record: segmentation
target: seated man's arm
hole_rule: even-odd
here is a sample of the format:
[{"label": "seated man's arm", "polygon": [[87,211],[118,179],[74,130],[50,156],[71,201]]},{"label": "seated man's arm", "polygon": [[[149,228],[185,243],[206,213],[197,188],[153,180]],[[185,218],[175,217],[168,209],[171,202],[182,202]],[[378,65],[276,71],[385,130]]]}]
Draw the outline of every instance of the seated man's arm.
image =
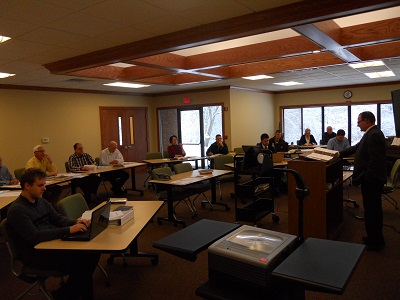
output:
[{"label": "seated man's arm", "polygon": [[101,166],[105,166],[109,165],[109,163],[107,159],[107,155],[103,150],[100,154],[99,159],[99,165]]},{"label": "seated man's arm", "polygon": [[219,152],[221,153],[219,154],[228,154],[229,152],[228,147],[226,143],[223,143],[223,147],[221,148]]}]

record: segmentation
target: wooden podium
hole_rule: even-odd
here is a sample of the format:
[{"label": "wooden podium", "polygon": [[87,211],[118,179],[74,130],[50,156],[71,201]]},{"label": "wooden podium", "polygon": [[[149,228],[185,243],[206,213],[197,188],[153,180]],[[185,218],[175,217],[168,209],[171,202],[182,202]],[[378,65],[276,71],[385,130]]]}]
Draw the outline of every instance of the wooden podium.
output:
[{"label": "wooden podium", "polygon": [[[303,234],[305,238],[311,237],[325,239],[334,239],[340,232],[343,220],[343,164],[342,159],[336,158],[327,163],[322,161],[300,160],[293,160],[288,162],[288,168],[293,169],[300,173],[309,188],[309,194],[304,200],[304,229]],[[294,178],[288,174],[288,233],[298,235],[298,217],[299,207],[295,192],[296,186]]]}]

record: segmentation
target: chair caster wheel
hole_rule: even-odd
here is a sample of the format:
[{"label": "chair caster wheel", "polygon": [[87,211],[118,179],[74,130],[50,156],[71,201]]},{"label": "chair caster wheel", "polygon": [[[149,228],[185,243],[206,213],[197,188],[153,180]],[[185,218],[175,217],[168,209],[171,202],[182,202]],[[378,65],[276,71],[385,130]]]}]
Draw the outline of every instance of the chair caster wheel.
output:
[{"label": "chair caster wheel", "polygon": [[275,215],[272,215],[272,219],[274,223],[278,223],[280,220],[279,216]]},{"label": "chair caster wheel", "polygon": [[107,263],[108,265],[112,265],[114,261],[114,259],[115,258],[111,257],[107,259]]}]

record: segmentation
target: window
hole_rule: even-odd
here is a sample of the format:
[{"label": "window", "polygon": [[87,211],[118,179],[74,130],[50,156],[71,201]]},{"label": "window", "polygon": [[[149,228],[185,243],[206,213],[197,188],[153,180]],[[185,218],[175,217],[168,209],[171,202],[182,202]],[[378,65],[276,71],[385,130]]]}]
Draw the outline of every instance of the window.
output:
[{"label": "window", "polygon": [[283,131],[286,142],[295,144],[300,138],[306,128],[310,128],[312,134],[319,143],[323,133],[326,131],[327,126],[332,126],[334,132],[342,128],[345,131],[351,145],[354,145],[359,142],[363,134],[357,125],[357,119],[360,112],[367,111],[371,111],[377,119],[376,123],[381,129],[385,136],[395,136],[395,130],[392,103],[369,103],[367,104],[354,104],[350,106],[346,105],[330,106],[314,106],[298,108],[299,107],[289,107],[283,109]]}]

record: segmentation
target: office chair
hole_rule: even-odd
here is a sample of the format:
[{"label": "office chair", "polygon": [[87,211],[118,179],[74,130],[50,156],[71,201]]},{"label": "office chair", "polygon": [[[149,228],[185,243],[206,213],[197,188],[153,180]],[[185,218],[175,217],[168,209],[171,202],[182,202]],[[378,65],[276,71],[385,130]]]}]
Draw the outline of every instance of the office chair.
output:
[{"label": "office chair", "polygon": [[[160,152],[147,152],[145,158],[146,160],[155,159],[162,159],[163,157],[162,153]],[[145,180],[143,184],[143,188],[144,187],[146,186],[146,182],[151,178],[151,173],[154,168],[163,166],[162,165],[162,164],[158,165],[147,165],[147,173],[149,174]],[[154,185],[150,185],[149,183],[148,187],[149,189]]]},{"label": "office chair", "polygon": [[237,147],[239,148],[234,148],[234,152],[237,154],[244,154],[244,151],[242,147]]},{"label": "office chair", "polygon": [[[196,195],[192,202],[189,198],[189,200],[194,212],[195,213],[193,217],[197,216],[197,212],[194,203],[197,198],[202,195],[206,199],[201,202],[201,206],[203,207],[207,204],[211,205],[210,206],[210,210],[212,210],[212,204],[205,194],[205,192],[210,190],[211,189],[211,185],[209,181],[203,181],[205,182],[201,182],[194,184],[192,184],[187,188],[191,190],[194,195]],[[189,163],[180,163],[182,164],[178,164],[174,165],[174,172],[177,174],[194,171],[193,170],[193,166]]]},{"label": "office chair", "polygon": [[[90,210],[85,199],[82,194],[75,194],[64,198],[59,201],[56,206],[57,211],[62,215],[67,217],[71,219],[76,219],[80,218],[85,211]],[[106,278],[105,284],[109,288],[110,284],[109,278],[107,273],[102,266],[98,262],[98,266]]]},{"label": "office chair", "polygon": [[[107,177],[102,176],[101,173],[97,175],[100,177],[101,181],[102,184],[105,189],[107,197],[107,199],[109,195],[108,190],[106,186],[106,181],[109,181],[105,178]],[[99,157],[95,157],[95,162],[97,166],[100,166],[100,159]]]},{"label": "office chair", "polygon": [[397,209],[399,209],[398,203],[397,202],[390,194],[394,192],[397,188],[397,183],[399,178],[400,166],[400,159],[397,159],[394,164],[390,173],[389,177],[387,178],[387,182],[384,186],[383,193],[383,198],[385,199]]},{"label": "office chair", "polygon": [[25,170],[25,168],[17,168],[19,169],[15,169],[14,172],[15,178],[19,180],[20,182],[22,174]]},{"label": "office chair", "polygon": [[52,297],[46,289],[45,282],[48,277],[60,277],[63,283],[63,277],[67,275],[59,271],[53,270],[40,270],[24,265],[21,260],[16,250],[15,245],[11,237],[7,228],[7,219],[4,219],[1,223],[1,229],[7,248],[9,254],[11,269],[12,274],[21,280],[27,283],[31,284],[28,289],[22,292],[16,299],[16,300],[20,299],[27,294],[31,295],[30,292],[34,287],[38,285],[40,290],[46,298],[46,299],[50,300],[54,299]]},{"label": "office chair", "polygon": [[[214,160],[214,169],[221,170],[231,170],[233,169],[229,167],[224,164],[233,163],[234,161],[234,157],[230,155],[220,155],[222,156],[217,156],[213,158]],[[217,187],[218,185],[220,196],[220,200],[222,201],[221,183],[228,182],[234,182],[235,178],[233,172],[232,174],[228,174],[221,176],[216,179]]]},{"label": "office chair", "polygon": [[169,158],[169,154],[168,150],[164,150],[163,153],[163,158]]},{"label": "office chair", "polygon": [[[195,212],[192,207],[189,197],[191,196],[191,192],[189,188],[174,187],[172,191],[173,193],[173,201],[178,203],[176,203],[173,208],[174,210],[173,215],[176,220],[175,212],[175,208],[180,202],[184,202],[188,207],[192,213],[192,216],[195,216]],[[169,200],[168,199],[167,188],[163,185],[158,184],[154,184],[157,199],[165,202]],[[162,174],[169,175],[169,176],[173,175],[172,170],[168,167],[163,167],[161,168],[153,169],[151,173],[152,180],[156,180],[160,178],[159,175]],[[160,223],[160,221],[157,222]]]}]

